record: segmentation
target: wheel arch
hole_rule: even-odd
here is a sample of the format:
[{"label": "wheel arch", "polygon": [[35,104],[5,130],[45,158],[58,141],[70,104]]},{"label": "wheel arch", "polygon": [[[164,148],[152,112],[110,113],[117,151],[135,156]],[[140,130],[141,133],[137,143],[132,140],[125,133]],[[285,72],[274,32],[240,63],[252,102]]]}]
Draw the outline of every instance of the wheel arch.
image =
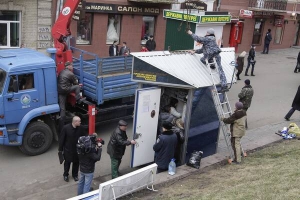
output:
[{"label": "wheel arch", "polygon": [[[24,134],[26,128],[30,122],[34,121],[38,121],[39,119],[45,122],[50,122],[51,118],[50,119],[50,114],[56,113],[60,111],[59,106],[58,104],[53,104],[55,105],[44,106],[34,109],[29,112],[24,116],[19,125],[18,135],[21,136]],[[52,130],[51,126],[49,126],[51,129],[53,133],[55,133],[54,130]]]}]

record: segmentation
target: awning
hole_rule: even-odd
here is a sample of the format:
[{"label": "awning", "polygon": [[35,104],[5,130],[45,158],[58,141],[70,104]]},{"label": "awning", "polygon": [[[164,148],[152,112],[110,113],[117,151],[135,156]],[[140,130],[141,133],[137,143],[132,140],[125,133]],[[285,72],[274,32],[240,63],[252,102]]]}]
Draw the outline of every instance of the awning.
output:
[{"label": "awning", "polygon": [[[133,75],[134,77],[135,67],[140,69],[141,73],[148,74],[145,76],[151,76],[151,71],[157,74],[157,71],[149,69],[152,67],[156,68],[193,87],[198,88],[212,86],[213,84],[212,79],[210,75],[210,71],[207,66],[203,64],[200,59],[204,54],[197,54],[191,55],[190,53],[184,52],[177,53],[166,51],[156,51],[152,52],[138,52],[130,53],[134,56],[133,71]],[[234,72],[235,66],[235,53],[234,48],[222,48],[222,52],[220,53],[222,66],[226,76],[227,83],[231,83]],[[140,82],[149,82],[164,83],[162,78],[148,79],[145,78],[140,80]],[[219,75],[214,73],[214,80],[220,82]],[[140,68],[140,66],[135,66],[135,64],[142,65],[144,64],[145,68]],[[234,83],[236,80],[235,75],[233,81]],[[139,81],[133,78],[134,81]]]}]

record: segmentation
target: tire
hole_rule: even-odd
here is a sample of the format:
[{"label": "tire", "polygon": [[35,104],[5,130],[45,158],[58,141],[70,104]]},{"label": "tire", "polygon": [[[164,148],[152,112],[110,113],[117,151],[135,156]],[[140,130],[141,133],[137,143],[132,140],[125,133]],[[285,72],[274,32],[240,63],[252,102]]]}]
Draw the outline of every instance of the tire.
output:
[{"label": "tire", "polygon": [[52,143],[53,139],[53,134],[50,128],[47,124],[44,123],[39,121],[37,121],[30,123],[26,128],[23,137],[23,141],[22,146],[19,146],[19,149],[25,154],[30,155],[28,156],[33,156],[41,154],[47,151],[50,147]]}]

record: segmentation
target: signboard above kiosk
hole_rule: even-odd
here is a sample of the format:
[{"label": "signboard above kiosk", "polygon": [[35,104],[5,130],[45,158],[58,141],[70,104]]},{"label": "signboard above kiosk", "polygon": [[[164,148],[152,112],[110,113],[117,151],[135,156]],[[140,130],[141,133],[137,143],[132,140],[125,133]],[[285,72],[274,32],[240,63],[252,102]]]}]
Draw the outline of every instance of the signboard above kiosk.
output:
[{"label": "signboard above kiosk", "polygon": [[168,10],[164,10],[163,17],[172,19],[186,21],[194,23],[199,23],[200,19],[200,16],[197,15],[184,13],[180,12],[176,12]]}]

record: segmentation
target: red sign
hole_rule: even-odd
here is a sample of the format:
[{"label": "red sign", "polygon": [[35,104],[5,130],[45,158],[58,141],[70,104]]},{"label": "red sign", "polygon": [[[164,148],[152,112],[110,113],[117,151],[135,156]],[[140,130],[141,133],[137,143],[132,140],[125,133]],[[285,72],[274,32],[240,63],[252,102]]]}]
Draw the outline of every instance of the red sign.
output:
[{"label": "red sign", "polygon": [[253,12],[249,10],[247,10],[241,9],[240,12],[239,16],[245,18],[252,18],[253,16]]}]

